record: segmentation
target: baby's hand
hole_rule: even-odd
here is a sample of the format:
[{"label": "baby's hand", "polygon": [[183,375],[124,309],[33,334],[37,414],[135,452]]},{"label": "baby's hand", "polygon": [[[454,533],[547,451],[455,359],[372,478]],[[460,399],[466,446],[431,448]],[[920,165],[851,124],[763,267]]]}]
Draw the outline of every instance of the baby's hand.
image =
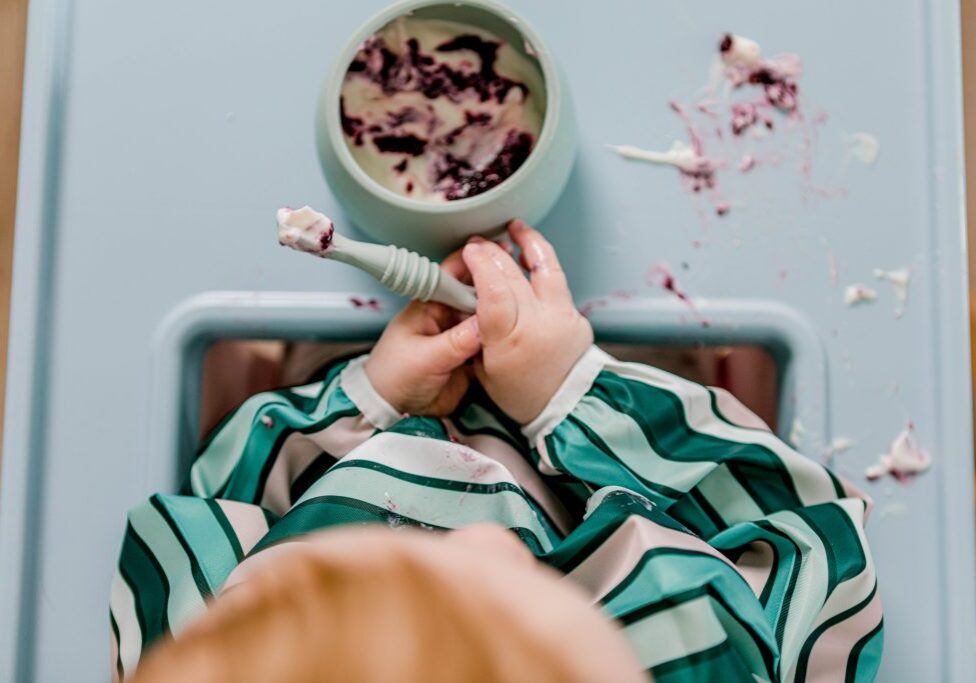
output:
[{"label": "baby's hand", "polygon": [[594,341],[590,324],[575,308],[566,280],[552,246],[536,231],[517,219],[509,225],[509,235],[521,249],[521,263],[531,273],[528,281],[512,258],[497,244],[482,240],[472,241],[462,249],[463,258],[472,276],[478,295],[477,312],[482,342],[483,357],[475,363],[475,372],[488,394],[501,409],[518,422],[526,424],[541,413],[577,361]]},{"label": "baby's hand", "polygon": [[[481,349],[477,316],[471,316],[459,322],[460,314],[441,304],[413,301],[391,320],[365,362],[366,374],[375,390],[398,411],[408,414],[438,416],[448,415],[455,409],[469,387],[470,373],[464,363]],[[456,276],[462,276],[465,270],[458,251],[442,263],[442,268]]]}]

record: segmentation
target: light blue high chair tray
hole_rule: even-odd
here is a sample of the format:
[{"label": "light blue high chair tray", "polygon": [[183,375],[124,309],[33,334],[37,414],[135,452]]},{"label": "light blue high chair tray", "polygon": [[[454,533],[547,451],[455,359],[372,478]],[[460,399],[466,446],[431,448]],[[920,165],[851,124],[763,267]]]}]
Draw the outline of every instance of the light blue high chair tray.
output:
[{"label": "light blue high chair tray", "polygon": [[[759,344],[769,349],[781,369],[779,432],[804,425],[799,449],[816,459],[837,436],[852,439],[855,447],[835,457],[838,469],[876,499],[868,529],[887,617],[881,681],[968,681],[976,670],[972,462],[964,225],[958,5],[954,2],[884,1],[797,3],[604,0],[590,3],[512,0],[512,5],[542,34],[568,74],[579,122],[579,157],[568,188],[541,227],[556,245],[579,303],[588,302],[599,338],[636,343]],[[201,352],[217,338],[362,339],[375,337],[398,304],[386,299],[382,314],[352,307],[348,296],[381,294],[367,275],[276,247],[273,214],[278,205],[307,203],[341,217],[317,167],[312,120],[321,77],[349,34],[385,1],[260,3],[33,0],[30,6],[0,504],[0,681],[104,681],[109,673],[108,591],[127,508],[153,491],[174,489],[193,451]],[[768,53],[796,52],[803,58],[802,95],[812,122],[818,110],[813,158],[821,180],[845,187],[836,197],[801,191],[804,181],[789,163],[744,174],[725,168],[731,212],[718,218],[707,200],[684,191],[674,170],[625,161],[606,147],[610,143],[664,149],[687,133],[667,101],[693,99],[726,30],[757,39]],[[864,472],[910,419],[934,462],[931,470],[907,484],[865,481]],[[645,275],[658,262],[667,261],[700,309],[696,314]],[[891,290],[872,270],[910,267],[912,288],[902,317],[896,318]],[[844,155],[845,136],[865,130],[882,143],[876,164],[866,166]],[[848,308],[843,286],[857,281],[878,288],[879,301]]]}]

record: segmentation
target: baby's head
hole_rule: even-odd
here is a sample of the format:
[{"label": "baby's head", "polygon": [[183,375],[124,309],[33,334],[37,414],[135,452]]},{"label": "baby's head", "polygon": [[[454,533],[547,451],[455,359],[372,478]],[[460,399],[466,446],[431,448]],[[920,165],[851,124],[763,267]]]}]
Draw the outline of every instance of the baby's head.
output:
[{"label": "baby's head", "polygon": [[133,680],[137,683],[168,681],[222,683],[314,683],[329,681],[425,683],[547,681],[566,683],[600,680],[624,682],[645,680],[630,649],[615,627],[589,604],[585,596],[550,569],[542,567],[509,532],[493,527],[477,527],[449,534],[351,527],[310,536],[271,548],[244,562],[209,610],[175,639],[165,642],[148,655]]}]

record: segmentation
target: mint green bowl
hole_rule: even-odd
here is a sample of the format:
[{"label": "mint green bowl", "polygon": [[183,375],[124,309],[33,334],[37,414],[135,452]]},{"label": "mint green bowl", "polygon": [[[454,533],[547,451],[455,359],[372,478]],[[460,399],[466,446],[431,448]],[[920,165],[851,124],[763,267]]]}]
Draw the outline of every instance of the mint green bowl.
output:
[{"label": "mint green bowl", "polygon": [[[575,120],[566,81],[548,48],[531,26],[505,6],[493,0],[456,0],[449,2],[426,0],[404,0],[386,8],[357,29],[336,59],[322,86],[315,118],[317,148],[322,169],[330,189],[354,223],[376,240],[401,245],[436,257],[462,244],[469,236],[497,234],[509,220],[518,217],[532,224],[541,220],[557,200],[567,181],[575,158],[576,142]],[[542,128],[533,150],[520,168],[502,183],[480,195],[446,202],[427,202],[402,196],[380,185],[357,164],[348,147],[340,125],[339,100],[344,76],[361,43],[392,20],[408,12],[420,18],[449,20],[476,26],[492,32],[538,63],[544,81],[546,104]]]}]

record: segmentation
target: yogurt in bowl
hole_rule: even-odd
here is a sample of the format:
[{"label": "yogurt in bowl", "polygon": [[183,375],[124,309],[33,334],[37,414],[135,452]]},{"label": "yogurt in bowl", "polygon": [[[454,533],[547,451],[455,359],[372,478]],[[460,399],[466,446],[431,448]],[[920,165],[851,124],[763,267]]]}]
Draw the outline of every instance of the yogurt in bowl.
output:
[{"label": "yogurt in bowl", "polygon": [[493,234],[514,216],[537,222],[555,202],[568,177],[575,153],[575,124],[564,81],[545,46],[527,24],[494,0],[437,1],[415,0],[396,4],[362,26],[340,57],[323,88],[317,114],[317,143],[326,180],[352,220],[371,236],[437,255],[461,243],[471,234]]},{"label": "yogurt in bowl", "polygon": [[363,42],[345,75],[340,97],[340,117],[346,141],[355,160],[373,179],[394,192],[423,201],[453,201],[481,194],[507,179],[526,161],[540,133],[545,110],[545,91],[538,65],[493,34],[472,26],[449,21],[401,16]]}]

